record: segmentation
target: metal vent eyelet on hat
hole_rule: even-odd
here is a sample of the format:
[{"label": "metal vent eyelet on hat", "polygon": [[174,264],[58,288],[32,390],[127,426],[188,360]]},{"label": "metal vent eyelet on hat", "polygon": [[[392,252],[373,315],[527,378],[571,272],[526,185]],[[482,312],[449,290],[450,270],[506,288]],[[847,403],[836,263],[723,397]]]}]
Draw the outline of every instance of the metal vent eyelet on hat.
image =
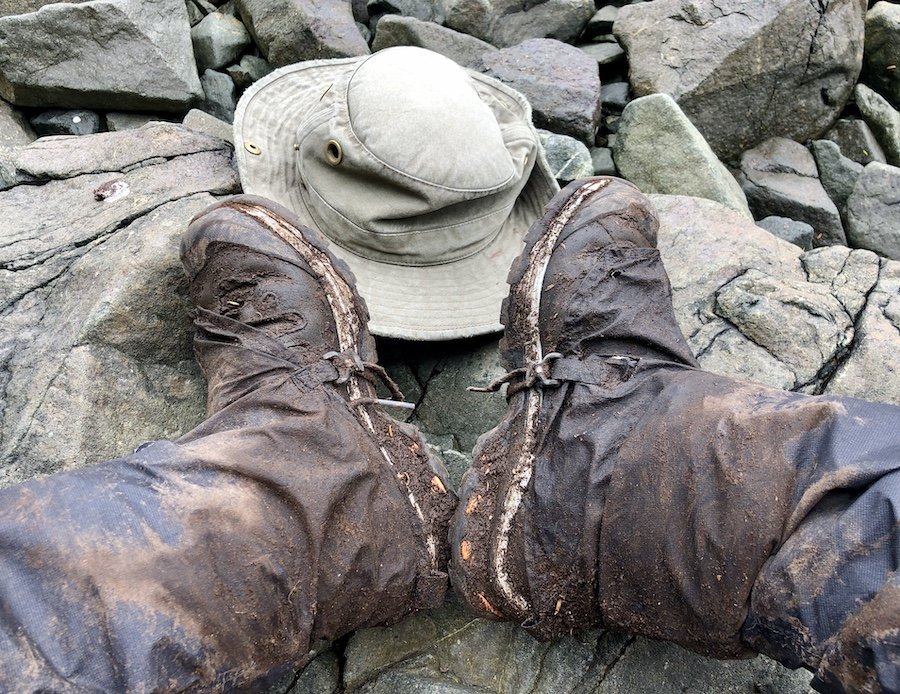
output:
[{"label": "metal vent eyelet on hat", "polygon": [[325,144],[325,156],[326,160],[330,165],[335,166],[339,165],[343,159],[343,151],[341,145],[336,140],[332,139]]},{"label": "metal vent eyelet on hat", "polygon": [[261,149],[258,145],[254,143],[249,141],[245,141],[244,146],[245,150],[251,154],[256,155],[261,155]]}]

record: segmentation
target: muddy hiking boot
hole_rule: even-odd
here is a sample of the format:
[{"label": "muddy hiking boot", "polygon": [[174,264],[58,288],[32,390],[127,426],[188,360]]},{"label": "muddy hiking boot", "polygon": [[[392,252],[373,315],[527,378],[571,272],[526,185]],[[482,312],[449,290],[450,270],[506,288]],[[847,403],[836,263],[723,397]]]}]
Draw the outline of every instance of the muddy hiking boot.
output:
[{"label": "muddy hiking boot", "polygon": [[195,309],[197,357],[209,382],[209,419],[177,441],[144,443],[131,456],[0,491],[0,691],[247,691],[262,688],[300,664],[313,638],[333,639],[361,627],[395,622],[413,611],[442,604],[446,587],[447,525],[456,501],[444,470],[416,430],[385,415],[374,384],[389,380],[378,366],[364,307],[346,267],[327,252],[316,234],[296,223],[288,211],[258,198],[240,196],[214,205],[192,221],[181,251]]},{"label": "muddy hiking boot", "polygon": [[503,306],[501,355],[508,373],[488,388],[507,386],[508,410],[500,425],[480,438],[460,490],[460,503],[451,526],[451,580],[462,602],[486,618],[515,620],[536,637],[549,639],[590,627],[602,626],[675,642],[706,655],[728,658],[763,652],[790,666],[816,670],[815,686],[824,691],[900,691],[900,603],[898,511],[900,507],[900,408],[845,398],[803,396],[701,371],[675,321],[669,284],[655,244],[658,223],[647,199],[632,185],[614,178],[593,178],[572,183],[556,196],[526,237],[525,250],[510,271],[510,296]]}]

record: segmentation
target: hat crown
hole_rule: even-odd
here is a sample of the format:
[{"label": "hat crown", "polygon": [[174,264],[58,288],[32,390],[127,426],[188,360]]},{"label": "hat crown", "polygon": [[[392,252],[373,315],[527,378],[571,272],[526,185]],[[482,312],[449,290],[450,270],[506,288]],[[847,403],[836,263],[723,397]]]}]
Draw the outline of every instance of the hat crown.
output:
[{"label": "hat crown", "polygon": [[536,135],[527,120],[527,105],[487,84],[443,56],[415,47],[396,47],[376,53],[361,62],[341,80],[330,85],[298,129],[297,164],[305,204],[320,229],[336,244],[363,257],[397,265],[439,265],[480,253],[498,234],[529,176],[537,154]]}]

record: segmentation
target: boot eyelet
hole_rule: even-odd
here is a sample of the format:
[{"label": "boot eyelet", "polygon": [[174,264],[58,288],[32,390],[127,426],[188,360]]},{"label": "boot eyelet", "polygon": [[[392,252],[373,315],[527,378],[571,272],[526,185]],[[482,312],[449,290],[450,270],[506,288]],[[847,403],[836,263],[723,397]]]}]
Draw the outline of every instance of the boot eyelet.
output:
[{"label": "boot eyelet", "polygon": [[335,166],[339,165],[343,159],[343,153],[341,145],[336,140],[330,139],[325,146],[325,156],[326,160],[330,165]]}]

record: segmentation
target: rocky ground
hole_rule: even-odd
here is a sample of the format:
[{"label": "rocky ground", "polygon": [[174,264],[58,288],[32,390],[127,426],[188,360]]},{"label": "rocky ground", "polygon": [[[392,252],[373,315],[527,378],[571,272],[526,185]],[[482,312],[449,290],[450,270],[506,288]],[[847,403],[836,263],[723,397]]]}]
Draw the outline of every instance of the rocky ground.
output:
[{"label": "rocky ground", "polygon": [[[593,173],[618,173],[651,194],[662,221],[660,243],[681,325],[704,368],[806,393],[834,393],[900,404],[900,3],[853,0],[655,0],[648,2],[477,0],[84,0],[59,4],[45,0],[0,0],[0,485],[121,455],[146,439],[175,437],[203,419],[205,386],[193,360],[177,243],[188,218],[218,197],[239,192],[229,124],[240,91],[273,68],[303,59],[360,55],[392,45],[421,45],[508,83],[529,97],[548,157],[562,182]],[[318,644],[314,661],[276,691],[325,692],[806,692],[810,677],[762,658],[732,663],[711,661],[671,646],[600,630],[542,645],[512,626],[473,619],[451,604],[391,628],[366,630],[334,644]],[[475,439],[500,418],[503,396],[467,393],[464,387],[499,374],[495,336],[477,340],[432,344],[381,341],[382,360],[417,406],[411,415],[459,479]]]}]

